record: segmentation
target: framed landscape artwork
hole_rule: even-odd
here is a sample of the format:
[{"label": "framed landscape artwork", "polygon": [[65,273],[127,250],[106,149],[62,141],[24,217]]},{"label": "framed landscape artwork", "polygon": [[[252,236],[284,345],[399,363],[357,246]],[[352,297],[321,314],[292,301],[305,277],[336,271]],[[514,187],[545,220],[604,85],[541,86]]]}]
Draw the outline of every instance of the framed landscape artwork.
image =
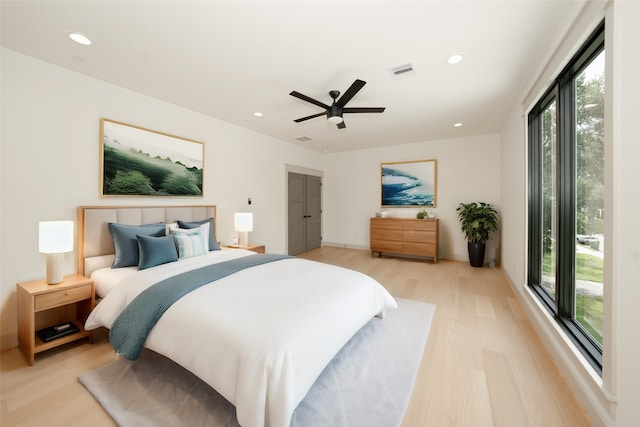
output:
[{"label": "framed landscape artwork", "polygon": [[428,160],[381,163],[381,171],[380,175],[381,185],[381,207],[436,207],[436,159]]},{"label": "framed landscape artwork", "polygon": [[100,123],[101,158],[100,163],[100,196],[180,196],[203,197],[203,178],[204,144],[199,142],[103,118]]}]

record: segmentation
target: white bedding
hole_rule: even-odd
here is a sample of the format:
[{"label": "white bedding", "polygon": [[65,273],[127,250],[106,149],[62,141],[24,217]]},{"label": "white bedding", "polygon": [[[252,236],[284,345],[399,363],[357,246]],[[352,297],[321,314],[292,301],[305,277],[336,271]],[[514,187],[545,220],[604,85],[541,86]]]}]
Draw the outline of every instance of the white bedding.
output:
[{"label": "white bedding", "polygon": [[107,267],[109,268],[103,268],[93,271],[90,277],[94,282],[96,296],[103,299],[111,290],[115,286],[122,282],[126,278],[138,272],[137,267],[113,268]]},{"label": "white bedding", "polygon": [[[345,343],[372,317],[397,306],[395,300],[378,282],[359,272],[307,260],[292,258],[257,266],[226,277],[187,294],[166,311],[148,337],[145,346],[172,359],[194,373],[236,406],[238,421],[243,427],[288,427],[293,412],[324,368]],[[208,254],[136,272],[115,285],[87,319],[86,328],[93,329],[102,326],[109,328],[122,309],[142,291],[160,279],[206,264],[254,254],[243,250],[213,251]]]}]

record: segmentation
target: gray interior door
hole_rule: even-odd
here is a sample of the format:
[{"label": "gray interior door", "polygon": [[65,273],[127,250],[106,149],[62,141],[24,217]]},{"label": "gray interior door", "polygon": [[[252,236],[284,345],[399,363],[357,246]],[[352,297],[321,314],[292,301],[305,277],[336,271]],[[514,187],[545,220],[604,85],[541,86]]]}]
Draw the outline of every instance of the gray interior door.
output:
[{"label": "gray interior door", "polygon": [[288,177],[288,254],[295,255],[321,246],[322,235],[321,230],[321,177],[289,172]]}]

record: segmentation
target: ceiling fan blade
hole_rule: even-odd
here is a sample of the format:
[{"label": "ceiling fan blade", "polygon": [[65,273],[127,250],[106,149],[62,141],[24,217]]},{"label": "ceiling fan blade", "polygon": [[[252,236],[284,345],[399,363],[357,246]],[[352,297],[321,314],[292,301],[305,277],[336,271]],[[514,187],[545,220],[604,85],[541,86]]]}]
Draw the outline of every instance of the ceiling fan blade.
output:
[{"label": "ceiling fan blade", "polygon": [[344,107],[362,88],[367,82],[357,79],[356,79],[353,84],[349,87],[336,103],[338,106]]},{"label": "ceiling fan blade", "polygon": [[321,107],[325,109],[331,108],[327,105],[321,102],[307,96],[296,91],[292,91],[291,93],[290,91],[290,95],[298,98],[318,106]]},{"label": "ceiling fan blade", "polygon": [[337,128],[339,129],[343,129],[346,128],[345,122],[343,120],[342,122],[337,124]]},{"label": "ceiling fan blade", "polygon": [[343,113],[381,113],[385,111],[385,107],[355,107],[351,108],[343,108]]},{"label": "ceiling fan blade", "polygon": [[298,123],[304,121],[314,118],[327,115],[326,114],[326,112],[321,112],[323,113],[319,113],[294,120],[294,122]]}]

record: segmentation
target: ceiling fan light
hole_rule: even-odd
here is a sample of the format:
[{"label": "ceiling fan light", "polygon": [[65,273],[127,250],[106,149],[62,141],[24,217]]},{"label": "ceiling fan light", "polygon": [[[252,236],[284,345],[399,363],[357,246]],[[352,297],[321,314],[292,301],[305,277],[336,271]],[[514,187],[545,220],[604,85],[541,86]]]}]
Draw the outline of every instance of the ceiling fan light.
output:
[{"label": "ceiling fan light", "polygon": [[340,116],[339,116],[335,115],[337,116],[332,116],[328,117],[328,122],[332,124],[339,124],[343,122],[343,118]]}]

